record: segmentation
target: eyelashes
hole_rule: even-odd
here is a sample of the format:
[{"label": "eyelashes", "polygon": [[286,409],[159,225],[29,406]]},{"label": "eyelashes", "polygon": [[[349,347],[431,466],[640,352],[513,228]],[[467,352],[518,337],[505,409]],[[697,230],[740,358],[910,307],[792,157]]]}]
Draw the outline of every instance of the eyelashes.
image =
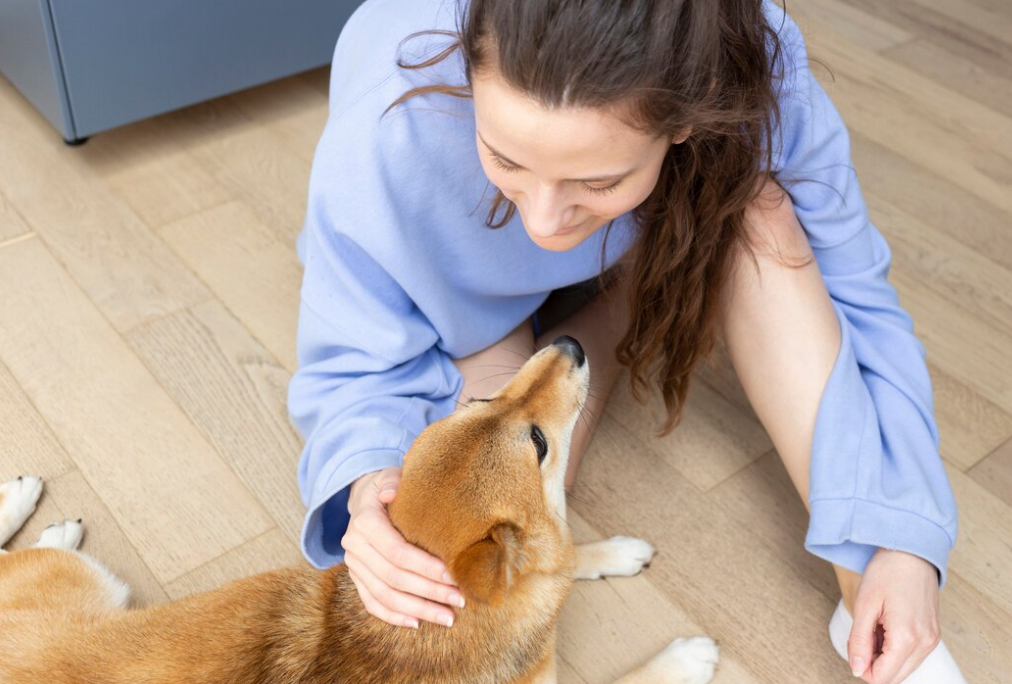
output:
[{"label": "eyelashes", "polygon": [[[602,195],[609,194],[614,191],[621,182],[621,180],[604,188],[597,188],[581,183],[584,189],[593,194],[598,194]],[[507,173],[513,173],[519,171],[518,167],[507,164],[497,155],[490,153],[490,155],[497,168]]]}]

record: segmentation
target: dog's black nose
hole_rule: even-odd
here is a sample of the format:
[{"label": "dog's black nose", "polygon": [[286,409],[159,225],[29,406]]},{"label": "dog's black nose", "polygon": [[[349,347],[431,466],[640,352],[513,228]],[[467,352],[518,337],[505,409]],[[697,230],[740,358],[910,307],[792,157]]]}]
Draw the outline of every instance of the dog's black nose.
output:
[{"label": "dog's black nose", "polygon": [[577,367],[582,367],[585,361],[585,356],[584,351],[578,341],[572,337],[567,335],[563,335],[555,339],[552,344],[561,348],[575,360]]}]

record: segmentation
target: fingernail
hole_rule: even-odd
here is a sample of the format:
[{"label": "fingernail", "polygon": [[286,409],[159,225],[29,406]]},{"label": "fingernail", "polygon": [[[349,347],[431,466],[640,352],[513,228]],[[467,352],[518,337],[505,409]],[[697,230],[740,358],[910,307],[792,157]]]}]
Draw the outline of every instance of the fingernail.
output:
[{"label": "fingernail", "polygon": [[440,615],[439,620],[448,627],[452,627],[454,620],[453,615]]},{"label": "fingernail", "polygon": [[464,598],[458,594],[451,594],[449,597],[449,602],[454,605],[463,608],[465,604]]},{"label": "fingernail", "polygon": [[861,657],[854,657],[850,662],[853,676],[860,677],[863,673],[865,669],[865,660]]},{"label": "fingernail", "polygon": [[417,620],[413,619],[408,619],[404,622],[406,626],[412,628],[417,629],[419,628],[419,624]]},{"label": "fingernail", "polygon": [[444,572],[442,577],[444,582],[450,584],[454,584],[452,578],[448,572]]}]

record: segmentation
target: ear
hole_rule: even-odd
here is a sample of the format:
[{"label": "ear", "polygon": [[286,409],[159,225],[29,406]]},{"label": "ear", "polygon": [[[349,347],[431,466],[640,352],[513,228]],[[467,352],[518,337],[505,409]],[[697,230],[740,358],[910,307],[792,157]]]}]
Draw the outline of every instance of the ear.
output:
[{"label": "ear", "polygon": [[520,531],[513,523],[498,523],[490,528],[486,536],[466,549],[452,562],[450,570],[452,576],[466,596],[472,596],[479,601],[499,606],[516,578],[515,574],[520,568],[522,557],[522,547],[519,539]]},{"label": "ear", "polygon": [[685,142],[693,130],[691,126],[689,126],[681,131],[671,138],[671,144],[680,144]]}]

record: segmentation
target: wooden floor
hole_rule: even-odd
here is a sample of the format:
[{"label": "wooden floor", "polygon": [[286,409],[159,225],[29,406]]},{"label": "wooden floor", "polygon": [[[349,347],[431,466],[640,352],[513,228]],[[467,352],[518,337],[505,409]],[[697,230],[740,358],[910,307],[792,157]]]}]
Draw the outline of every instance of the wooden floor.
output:
[{"label": "wooden floor", "polygon": [[[295,481],[300,438],[287,419],[285,388],[296,365],[294,347],[301,271],[292,245],[303,219],[312,154],[327,115],[325,68],[97,136],[81,148],[70,148],[4,79],[0,85],[0,480],[28,472],[44,476],[47,488],[39,510],[12,547],[28,545],[51,520],[83,517],[89,527],[84,547],[129,581],[141,606],[213,587],[226,580],[302,559],[296,543],[304,512]],[[959,537],[942,597],[944,637],[972,683],[1012,682],[1012,92],[1012,3],[1004,0],[809,0],[787,5],[806,33],[811,56],[832,69],[815,68],[852,132],[853,156],[874,221],[894,248],[892,278],[927,350],[945,461],[960,509]],[[828,640],[825,627],[838,596],[831,568],[802,549],[807,515],[770,443],[723,358],[700,371],[683,425],[666,439],[651,438],[657,426],[631,399],[621,378],[569,503],[581,539],[620,533],[646,537],[660,553],[641,577],[580,585],[565,609],[560,639],[564,683],[602,684],[680,635],[706,633],[720,640],[723,658],[718,683],[853,682]]]}]

